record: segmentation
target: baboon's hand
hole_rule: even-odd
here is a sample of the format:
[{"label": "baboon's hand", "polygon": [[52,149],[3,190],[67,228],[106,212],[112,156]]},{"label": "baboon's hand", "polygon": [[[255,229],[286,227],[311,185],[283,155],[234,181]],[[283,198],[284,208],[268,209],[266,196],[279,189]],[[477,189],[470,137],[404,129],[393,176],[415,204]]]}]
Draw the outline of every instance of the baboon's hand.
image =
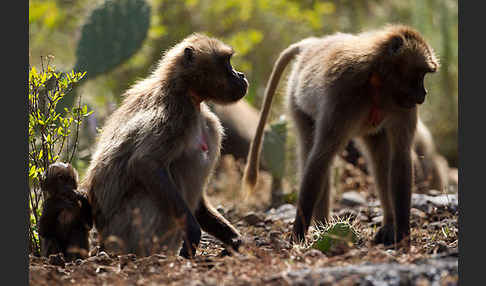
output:
[{"label": "baboon's hand", "polygon": [[410,235],[410,229],[398,231],[396,237],[396,242],[395,239],[395,231],[394,227],[389,225],[384,225],[386,226],[381,227],[376,234],[373,240],[374,244],[383,244],[386,246],[393,245],[393,244],[401,242],[402,240]]}]

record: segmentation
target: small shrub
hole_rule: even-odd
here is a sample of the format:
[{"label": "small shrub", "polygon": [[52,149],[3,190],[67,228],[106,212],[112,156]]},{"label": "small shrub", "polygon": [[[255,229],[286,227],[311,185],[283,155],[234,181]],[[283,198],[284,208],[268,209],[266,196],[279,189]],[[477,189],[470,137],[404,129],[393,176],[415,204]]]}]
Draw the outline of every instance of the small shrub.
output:
[{"label": "small shrub", "polygon": [[39,241],[37,227],[41,213],[41,205],[44,195],[40,187],[44,179],[44,173],[49,165],[59,160],[66,162],[71,162],[76,150],[79,128],[82,119],[90,114],[86,105],[81,106],[79,99],[78,105],[69,109],[65,108],[63,113],[58,113],[55,108],[80,80],[86,75],[86,74],[72,71],[68,73],[56,72],[47,59],[45,68],[43,60],[40,72],[34,67],[29,67],[29,126],[28,133],[29,153],[28,157],[29,165],[29,214],[30,222],[29,227],[30,251],[37,255],[40,253]]}]

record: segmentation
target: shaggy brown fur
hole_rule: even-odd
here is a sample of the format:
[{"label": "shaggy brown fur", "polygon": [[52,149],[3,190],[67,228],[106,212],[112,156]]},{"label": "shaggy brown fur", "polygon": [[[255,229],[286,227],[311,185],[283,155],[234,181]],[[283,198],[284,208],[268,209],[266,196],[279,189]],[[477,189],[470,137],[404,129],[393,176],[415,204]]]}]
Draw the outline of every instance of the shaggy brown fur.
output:
[{"label": "shaggy brown fur", "polygon": [[332,160],[351,138],[360,138],[366,146],[376,180],[384,213],[383,225],[374,238],[377,243],[391,244],[401,240],[410,234],[409,223],[412,177],[411,148],[417,121],[416,105],[424,102],[426,91],[423,85],[424,74],[435,72],[439,65],[433,51],[418,32],[406,26],[391,25],[382,29],[355,35],[339,33],[321,38],[309,38],[292,45],[281,53],[274,67],[267,86],[259,124],[249,154],[243,183],[247,191],[252,190],[256,182],[263,130],[269,111],[272,98],[283,70],[292,59],[297,58],[289,77],[287,89],[289,110],[295,124],[298,138],[301,180],[297,214],[294,221],[293,240],[303,240],[312,218],[324,223],[330,216],[329,170]]},{"label": "shaggy brown fur", "polygon": [[77,258],[83,258],[87,256],[89,249],[88,233],[92,226],[92,222],[91,209],[85,194],[77,191],[78,175],[76,171],[70,164],[62,163],[55,163],[49,166],[43,186],[43,190],[48,197],[43,206],[43,211],[40,219],[39,232],[41,239],[41,255],[47,256],[61,252],[69,260]]},{"label": "shaggy brown fur", "polygon": [[126,91],[123,103],[109,118],[103,128],[83,185],[87,189],[93,208],[95,225],[99,232],[102,246],[109,250],[140,255],[149,255],[165,249],[175,252],[183,238],[185,244],[180,253],[185,256],[194,256],[201,232],[200,227],[229,245],[237,249],[239,232],[210,206],[203,193],[220,152],[221,138],[223,131],[218,119],[209,109],[204,101],[227,104],[237,101],[245,95],[248,84],[242,73],[237,72],[231,67],[230,60],[233,50],[218,40],[195,33],[167,51],[154,71],[149,76]]}]

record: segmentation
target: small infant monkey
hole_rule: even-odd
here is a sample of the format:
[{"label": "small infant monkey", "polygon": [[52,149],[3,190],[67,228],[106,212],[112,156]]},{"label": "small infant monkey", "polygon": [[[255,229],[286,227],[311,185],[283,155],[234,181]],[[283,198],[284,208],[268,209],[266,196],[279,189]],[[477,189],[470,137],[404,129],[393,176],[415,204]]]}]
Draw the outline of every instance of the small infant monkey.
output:
[{"label": "small infant monkey", "polygon": [[50,165],[46,173],[46,178],[42,185],[42,189],[47,198],[43,206],[43,211],[40,220],[39,233],[41,237],[41,255],[47,256],[61,252],[67,260],[71,260],[79,258],[84,258],[88,255],[89,247],[88,234],[92,226],[92,222],[91,207],[84,193],[77,191],[78,183],[78,175],[76,170],[68,163],[57,162]]}]

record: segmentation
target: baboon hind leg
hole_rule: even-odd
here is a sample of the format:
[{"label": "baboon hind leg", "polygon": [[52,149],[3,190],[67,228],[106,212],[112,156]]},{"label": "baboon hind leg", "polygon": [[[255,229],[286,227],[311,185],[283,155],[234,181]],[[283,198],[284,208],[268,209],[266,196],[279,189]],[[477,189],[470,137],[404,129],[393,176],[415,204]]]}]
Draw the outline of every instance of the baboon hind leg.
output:
[{"label": "baboon hind leg", "polygon": [[329,215],[329,203],[330,199],[329,186],[329,171],[331,163],[336,154],[343,146],[347,140],[347,135],[345,125],[350,123],[346,119],[340,120],[331,120],[339,113],[336,107],[327,109],[335,112],[326,112],[326,110],[321,110],[320,116],[316,122],[314,137],[310,151],[304,165],[302,179],[300,183],[300,190],[296,215],[294,220],[293,235],[292,239],[295,241],[303,241],[311,221],[317,201],[319,201],[319,209],[317,214],[321,219],[326,220]]},{"label": "baboon hind leg", "polygon": [[302,178],[305,165],[314,140],[314,133],[315,123],[313,119],[302,111],[299,108],[295,103],[295,99],[290,95],[289,102],[290,115],[295,125],[295,129],[297,136],[297,146],[298,150],[297,152],[299,177]]},{"label": "baboon hind leg", "polygon": [[[296,106],[294,97],[290,96],[289,102],[290,110],[290,114],[294,122],[297,135],[297,140],[298,150],[297,154],[298,160],[298,167],[299,177],[302,181],[305,164],[308,158],[314,139],[314,134],[315,122],[311,117],[303,112]],[[314,206],[313,216],[314,220],[324,223],[329,218],[330,199],[328,196],[322,194],[326,192],[322,190]],[[325,177],[324,179],[323,185],[329,184]]]}]

